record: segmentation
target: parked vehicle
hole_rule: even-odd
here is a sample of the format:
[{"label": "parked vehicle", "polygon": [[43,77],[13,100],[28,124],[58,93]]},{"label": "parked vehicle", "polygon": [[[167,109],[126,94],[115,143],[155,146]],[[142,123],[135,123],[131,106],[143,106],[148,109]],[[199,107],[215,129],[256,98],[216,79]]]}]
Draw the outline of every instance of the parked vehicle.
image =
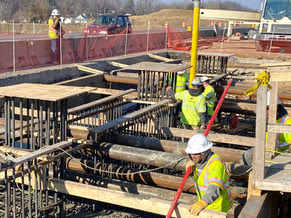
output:
[{"label": "parked vehicle", "polygon": [[283,48],[290,46],[291,40],[291,0],[265,0],[264,2],[261,21],[256,40],[256,51],[264,51],[270,48],[270,45]]},{"label": "parked vehicle", "polygon": [[102,15],[97,18],[93,24],[84,29],[84,33],[86,34],[93,35],[105,35],[116,34],[125,33],[127,28],[128,28],[128,33],[132,33],[132,29],[130,21],[128,16],[126,15],[118,15],[111,14],[107,15]]}]

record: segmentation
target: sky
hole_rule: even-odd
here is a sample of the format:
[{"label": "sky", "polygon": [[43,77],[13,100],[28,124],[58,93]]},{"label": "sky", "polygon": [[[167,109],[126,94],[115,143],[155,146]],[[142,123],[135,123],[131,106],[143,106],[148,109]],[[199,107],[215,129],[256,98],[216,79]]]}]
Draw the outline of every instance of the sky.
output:
[{"label": "sky", "polygon": [[[248,6],[246,7],[252,8],[256,10],[259,10],[261,7],[261,2],[264,0],[230,0],[236,2],[237,2],[243,5],[244,6]],[[183,0],[162,0],[166,2],[169,1],[167,2],[178,1],[185,1]],[[200,0],[202,2],[206,1],[205,2],[208,0]],[[192,1],[192,0],[188,0],[190,4]],[[224,0],[220,0],[222,1]]]}]

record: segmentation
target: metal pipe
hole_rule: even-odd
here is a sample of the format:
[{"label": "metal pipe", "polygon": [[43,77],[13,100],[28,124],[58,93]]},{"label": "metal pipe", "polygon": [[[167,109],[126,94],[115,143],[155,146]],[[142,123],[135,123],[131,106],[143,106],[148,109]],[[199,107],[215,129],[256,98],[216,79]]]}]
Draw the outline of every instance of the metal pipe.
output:
[{"label": "metal pipe", "polygon": [[[108,164],[106,163],[102,164],[102,162],[98,162],[94,165],[94,161],[68,158],[66,162],[67,169],[70,170],[87,173],[101,175],[107,177],[133,182],[141,183],[149,185],[154,185],[165,188],[176,190],[181,182],[183,178],[176,176],[168,175],[160,173],[152,172],[146,172],[142,173],[130,174],[137,171],[133,168],[129,168],[113,164]],[[196,193],[193,180],[188,180],[183,190],[183,191],[192,193]],[[97,170],[90,169],[80,164],[82,163],[91,168],[95,168]],[[104,170],[111,173],[105,173],[101,171]],[[119,175],[118,173],[123,173],[123,175]]]},{"label": "metal pipe", "polygon": [[[141,137],[122,135],[118,135],[114,136],[114,143],[130,146],[160,151],[177,154],[187,155],[185,151],[186,147],[187,147],[187,143],[174,141],[165,140],[161,140],[153,138]],[[240,158],[244,151],[243,150],[227,148],[219,147],[214,146],[213,148],[212,146],[212,151],[217,154],[224,160],[227,162],[239,162]]]},{"label": "metal pipe", "polygon": [[196,77],[196,71],[197,59],[198,43],[199,25],[200,6],[200,0],[194,0],[193,5],[194,5],[193,16],[193,23],[192,34],[192,38],[191,57],[191,65],[192,67],[190,69],[190,79],[189,84],[191,84],[193,79]]}]

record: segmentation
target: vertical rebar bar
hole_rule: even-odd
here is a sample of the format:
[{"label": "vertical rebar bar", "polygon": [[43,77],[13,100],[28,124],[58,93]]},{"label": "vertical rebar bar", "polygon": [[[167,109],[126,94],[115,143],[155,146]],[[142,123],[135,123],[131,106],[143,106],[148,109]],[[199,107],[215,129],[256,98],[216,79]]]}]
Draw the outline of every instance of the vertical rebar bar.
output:
[{"label": "vertical rebar bar", "polygon": [[5,96],[4,99],[4,106],[5,122],[5,145],[8,145],[8,97]]},{"label": "vertical rebar bar", "polygon": [[8,126],[7,125],[8,135],[8,144],[6,145],[11,146],[11,98],[8,98],[8,114],[7,118],[8,118],[7,122]]},{"label": "vertical rebar bar", "polygon": [[31,149],[34,150],[35,150],[34,134],[34,101],[32,98],[31,103]]},{"label": "vertical rebar bar", "polygon": [[23,99],[20,99],[20,104],[19,102],[20,110],[20,149],[24,148],[23,147]]}]

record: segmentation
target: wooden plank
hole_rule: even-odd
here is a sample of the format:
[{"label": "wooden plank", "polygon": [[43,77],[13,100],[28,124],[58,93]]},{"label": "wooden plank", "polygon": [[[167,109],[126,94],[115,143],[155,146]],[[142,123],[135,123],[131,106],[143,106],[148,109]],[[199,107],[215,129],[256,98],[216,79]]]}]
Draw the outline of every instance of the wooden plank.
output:
[{"label": "wooden plank", "polygon": [[79,70],[92,73],[97,74],[101,74],[99,75],[104,74],[104,71],[99,70],[85,66],[79,64],[75,64],[75,65]]},{"label": "wooden plank", "polygon": [[267,92],[267,86],[260,86],[257,91],[258,98],[257,99],[256,128],[256,142],[254,151],[253,164],[253,176],[254,180],[263,179],[264,177],[265,154],[265,145],[266,123],[266,114]]},{"label": "wooden plank", "polygon": [[291,80],[291,69],[290,72],[272,72],[270,77],[270,81],[273,82],[277,82],[275,81],[281,82],[279,81],[290,82]]},{"label": "wooden plank", "polygon": [[185,70],[190,68],[192,66],[188,65],[184,65],[174,64],[165,63],[147,62],[141,62],[143,63],[139,63],[131,65],[125,68],[126,69],[144,71],[163,72],[172,72],[176,73],[176,72]]},{"label": "wooden plank", "polygon": [[128,67],[130,65],[120,63],[115,61],[110,61],[110,64],[117,67],[124,68]]},{"label": "wooden plank", "polygon": [[[10,168],[17,166],[26,162],[30,161],[39,157],[59,150],[59,148],[63,148],[62,149],[71,145],[72,145],[72,142],[64,141],[63,141],[56,144],[49,146],[47,146],[23,156],[13,159],[12,163],[10,166]],[[7,169],[8,168],[1,168],[0,171],[1,172]]]},{"label": "wooden plank", "polygon": [[155,54],[149,53],[148,56],[153,58],[156,59],[166,62],[180,61],[180,59],[172,59],[160,56]]},{"label": "wooden plank", "polygon": [[107,103],[108,102],[112,101],[130,93],[134,92],[136,90],[134,89],[129,89],[125,91],[123,91],[120,93],[103,98],[95,101],[72,108],[68,110],[68,114],[73,114],[87,109],[96,106]]},{"label": "wooden plank", "polygon": [[[158,214],[165,216],[170,208],[171,201],[163,200],[155,198],[143,198],[138,195],[119,191],[117,190],[111,190],[104,188],[80,183],[76,182],[68,181],[57,179],[49,179],[48,184],[48,190],[55,191],[70,195],[103,202],[118,205],[123,207],[127,207]],[[174,210],[173,217],[193,217],[193,215],[189,213],[189,205],[182,204],[178,204],[176,209]],[[200,213],[198,217],[215,217],[219,218],[226,217],[226,213],[210,210],[205,209]]]},{"label": "wooden plank", "polygon": [[276,191],[287,192],[291,193],[291,170],[289,169],[281,170],[283,169],[278,169],[270,168],[267,174],[265,179],[259,180],[255,180],[254,183],[256,188],[258,189],[270,191]]},{"label": "wooden plank", "polygon": [[[271,82],[272,88],[270,92],[270,96],[269,103],[270,103],[269,108],[269,116],[268,123],[276,123],[277,112],[277,108],[278,90],[278,82]],[[266,148],[269,150],[276,150],[276,138],[277,134],[275,133],[269,132],[268,135],[267,143]],[[269,160],[273,157],[274,153],[269,153],[266,158]]]},{"label": "wooden plank", "polygon": [[270,67],[285,66],[290,66],[291,64],[291,62],[275,62],[271,63],[261,63],[260,66]]},{"label": "wooden plank", "polygon": [[268,127],[268,132],[275,133],[287,133],[291,134],[291,125],[285,124],[278,123],[280,124],[275,123],[277,124],[269,124]]},{"label": "wooden plank", "polygon": [[278,209],[279,205],[278,193],[265,193],[264,195],[260,196],[251,196],[250,198],[245,205],[238,217],[241,218],[247,218],[245,217],[252,218],[272,218],[277,216]]},{"label": "wooden plank", "polygon": [[38,84],[26,83],[21,83],[23,84],[11,85],[13,86],[0,87],[0,95],[4,96],[13,97],[24,98],[40,100],[51,101],[57,101],[70,98],[71,97],[92,91],[95,88],[81,87],[68,86],[56,85]]},{"label": "wooden plank", "polygon": [[[223,143],[233,144],[245,146],[249,146],[251,147],[255,146],[255,138],[242,136],[232,135],[223,134],[215,133],[209,133],[208,135],[208,139],[214,142],[218,142]],[[170,136],[178,137],[191,138],[193,135],[199,133],[192,130],[183,129],[175,128],[162,128],[164,134],[166,134]]]}]

